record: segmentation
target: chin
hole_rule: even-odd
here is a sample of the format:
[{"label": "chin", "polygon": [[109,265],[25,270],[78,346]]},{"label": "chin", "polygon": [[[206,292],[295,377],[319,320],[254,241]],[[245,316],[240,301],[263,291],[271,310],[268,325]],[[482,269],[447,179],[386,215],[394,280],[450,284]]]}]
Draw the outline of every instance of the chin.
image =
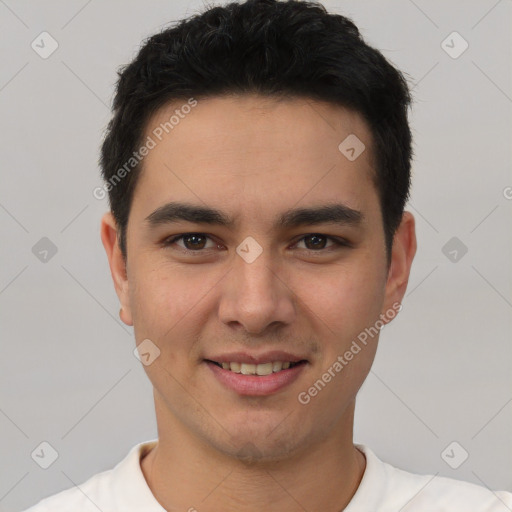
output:
[{"label": "chin", "polygon": [[261,418],[257,419],[255,414],[254,422],[248,422],[246,417],[243,423],[232,421],[226,429],[228,435],[218,442],[211,442],[214,447],[230,457],[235,458],[246,464],[255,463],[277,462],[293,456],[297,451],[303,449],[309,437],[306,432],[300,432],[297,426],[293,426],[286,420],[287,416],[278,415],[271,421]]}]

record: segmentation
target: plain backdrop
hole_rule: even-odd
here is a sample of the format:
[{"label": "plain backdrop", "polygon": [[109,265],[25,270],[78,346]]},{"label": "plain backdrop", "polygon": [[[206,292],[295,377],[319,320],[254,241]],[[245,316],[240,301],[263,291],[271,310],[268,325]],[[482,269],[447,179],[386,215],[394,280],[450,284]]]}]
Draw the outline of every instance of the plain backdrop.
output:
[{"label": "plain backdrop", "polygon": [[[151,388],[139,361],[134,356],[133,331],[118,320],[119,308],[99,234],[100,217],[108,208],[107,200],[96,200],[91,191],[101,185],[98,158],[118,68],[133,58],[142,40],[171,22],[202,10],[202,1],[27,1],[1,0],[0,5],[1,60],[0,73],[1,144],[0,243],[0,511],[17,511],[117,464],[134,444],[157,437]],[[411,116],[415,153],[412,196],[408,207],[417,220],[418,250],[401,314],[382,331],[376,362],[360,393],[356,410],[355,441],[369,445],[381,459],[410,471],[448,476],[512,492],[512,346],[512,222],[511,127],[512,109],[511,0],[396,0],[324,1],[326,8],[352,17],[365,38],[406,74],[415,98]],[[42,469],[30,455],[45,441],[58,452],[58,459],[47,469]],[[45,30],[59,45],[54,53],[44,60],[30,45]],[[456,458],[465,450],[469,458],[453,470],[441,455],[454,440]],[[36,257],[38,244],[49,244],[53,244],[45,262]]]}]

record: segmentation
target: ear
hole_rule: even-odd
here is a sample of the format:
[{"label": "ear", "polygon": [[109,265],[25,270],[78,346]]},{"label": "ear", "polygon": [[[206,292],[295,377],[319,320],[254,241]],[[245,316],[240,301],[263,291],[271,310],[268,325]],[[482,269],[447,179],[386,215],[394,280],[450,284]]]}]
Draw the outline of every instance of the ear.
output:
[{"label": "ear", "polygon": [[[401,222],[395,233],[393,241],[391,259],[385,291],[385,297],[381,319],[388,316],[384,313],[392,309],[397,310],[392,304],[401,303],[406,291],[411,268],[412,262],[416,253],[417,246],[415,228],[415,220],[413,216],[410,212],[404,211]],[[384,321],[387,323],[392,320],[389,319]]]},{"label": "ear", "polygon": [[126,269],[126,264],[119,246],[118,239],[118,231],[116,222],[111,212],[107,212],[102,218],[101,223],[101,237],[103,245],[107,254],[112,277],[117,295],[121,304],[120,318],[127,325],[133,325],[133,321],[130,306],[128,288],[128,281]]}]

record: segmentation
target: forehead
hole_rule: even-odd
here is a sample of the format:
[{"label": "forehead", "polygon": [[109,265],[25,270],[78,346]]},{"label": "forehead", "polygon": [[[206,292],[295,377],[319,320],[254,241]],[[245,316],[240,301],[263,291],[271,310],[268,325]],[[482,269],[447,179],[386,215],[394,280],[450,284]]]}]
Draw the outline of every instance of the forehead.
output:
[{"label": "forehead", "polygon": [[[280,206],[287,209],[298,203],[342,202],[355,209],[361,209],[363,201],[378,200],[371,176],[374,172],[372,138],[367,124],[359,114],[342,107],[305,98],[288,98],[280,100],[253,95],[203,98],[195,104],[186,100],[174,101],[159,109],[147,123],[144,139],[151,138],[154,146],[143,160],[141,173],[137,187],[148,209],[169,201],[187,199],[213,206],[243,207],[247,212],[264,216],[267,209],[275,214]],[[356,159],[347,158],[347,144],[357,152],[364,150]]]}]

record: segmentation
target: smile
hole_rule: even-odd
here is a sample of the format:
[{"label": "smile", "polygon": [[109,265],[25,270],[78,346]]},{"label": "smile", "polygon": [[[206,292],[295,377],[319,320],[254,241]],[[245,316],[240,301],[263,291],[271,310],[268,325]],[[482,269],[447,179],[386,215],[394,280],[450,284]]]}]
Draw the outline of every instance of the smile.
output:
[{"label": "smile", "polygon": [[273,361],[257,364],[234,362],[224,362],[220,363],[215,361],[208,361],[226,370],[236,373],[246,375],[253,375],[264,376],[283,371],[289,369],[306,362],[305,359],[297,362],[285,361]]},{"label": "smile", "polygon": [[225,388],[238,395],[253,396],[261,396],[270,395],[283,390],[292,384],[306,368],[309,364],[307,360],[285,361],[271,361],[254,363],[235,361],[230,362],[226,361],[221,362],[205,359],[204,362],[211,372],[213,377]]}]

